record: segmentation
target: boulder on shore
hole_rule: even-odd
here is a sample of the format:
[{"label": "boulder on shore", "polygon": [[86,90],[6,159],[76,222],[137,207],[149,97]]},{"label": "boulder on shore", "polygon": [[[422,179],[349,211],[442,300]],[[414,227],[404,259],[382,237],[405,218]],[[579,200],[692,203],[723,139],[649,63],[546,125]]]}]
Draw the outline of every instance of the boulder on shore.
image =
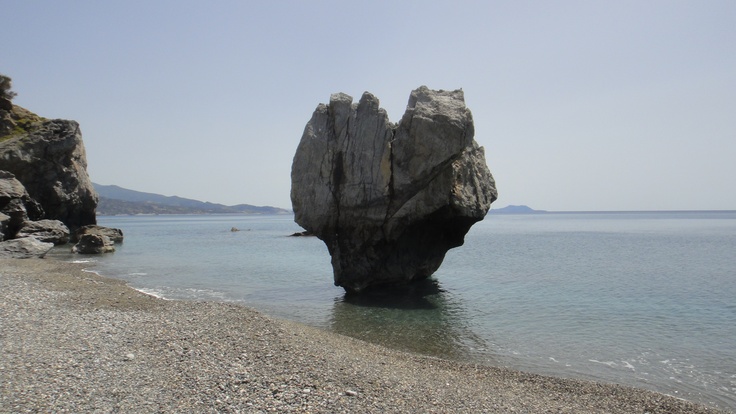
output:
[{"label": "boulder on shore", "polygon": [[0,169],[0,211],[3,215],[2,221],[3,235],[0,240],[14,238],[23,223],[29,220],[37,220],[41,218],[44,213],[41,207],[28,193],[23,185],[12,173]]},{"label": "boulder on shore", "polygon": [[0,258],[23,258],[44,257],[47,252],[53,248],[54,244],[52,243],[41,242],[33,237],[25,237],[16,239],[0,242]]},{"label": "boulder on shore", "polygon": [[0,241],[1,241],[5,240],[5,236],[8,231],[8,226],[10,222],[11,217],[1,212],[0,213]]},{"label": "boulder on shore", "polygon": [[78,228],[73,236],[72,241],[76,242],[72,249],[72,253],[87,254],[96,254],[114,252],[115,250],[114,244],[123,242],[123,233],[121,229],[107,227],[95,225],[89,225]]},{"label": "boulder on shore", "polygon": [[114,242],[104,235],[98,234],[83,234],[78,241],[72,248],[72,253],[85,254],[97,254],[113,252],[115,251]]},{"label": "boulder on shore", "polygon": [[75,231],[71,241],[76,242],[81,240],[82,236],[89,234],[94,234],[104,236],[114,243],[122,243],[124,239],[123,232],[121,229],[107,227],[96,225],[87,225],[79,228]]},{"label": "boulder on shore", "polygon": [[350,292],[358,292],[373,286],[401,284],[426,278],[438,269],[448,249],[464,244],[464,236],[474,223],[483,219],[497,195],[494,180],[486,165],[484,151],[474,140],[474,126],[470,110],[466,107],[462,90],[437,92],[424,86],[412,91],[406,111],[399,124],[392,124],[376,97],[366,91],[356,105],[347,94],[332,94],[329,104],[320,104],[307,124],[293,160],[291,196],[296,223],[325,242],[331,255],[335,283]]},{"label": "boulder on shore", "polygon": [[31,221],[27,221],[23,223],[16,235],[17,238],[29,237],[33,237],[39,240],[39,241],[52,243],[55,245],[65,244],[69,242],[70,232],[68,228],[59,220],[47,220]]}]

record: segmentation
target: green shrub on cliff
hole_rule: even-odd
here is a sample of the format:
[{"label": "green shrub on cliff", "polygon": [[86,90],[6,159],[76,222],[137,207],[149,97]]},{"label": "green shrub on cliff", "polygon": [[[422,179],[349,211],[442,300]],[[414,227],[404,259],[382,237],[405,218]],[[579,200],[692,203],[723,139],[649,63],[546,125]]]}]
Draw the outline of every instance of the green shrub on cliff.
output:
[{"label": "green shrub on cliff", "polygon": [[12,86],[12,82],[11,78],[5,75],[0,74],[0,98],[10,101],[16,96],[15,92],[11,91]]},{"label": "green shrub on cliff", "polygon": [[40,125],[46,119],[37,115],[30,111],[16,105],[13,105],[11,101],[17,94],[11,90],[12,86],[12,79],[6,75],[0,74],[0,142],[6,141],[19,135],[25,134],[31,131]]},{"label": "green shrub on cliff", "polygon": [[28,133],[32,131],[39,126],[47,119],[38,115],[19,106],[14,105],[10,111],[5,111],[4,116],[0,116],[0,142],[16,137],[16,136]]}]

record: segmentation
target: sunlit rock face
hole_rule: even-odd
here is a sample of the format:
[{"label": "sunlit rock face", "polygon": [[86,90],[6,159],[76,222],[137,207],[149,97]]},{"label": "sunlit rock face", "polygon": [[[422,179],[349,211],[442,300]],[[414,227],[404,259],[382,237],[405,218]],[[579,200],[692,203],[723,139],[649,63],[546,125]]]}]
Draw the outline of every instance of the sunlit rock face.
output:
[{"label": "sunlit rock face", "polygon": [[0,118],[5,126],[4,132],[0,130],[0,169],[12,173],[23,185],[32,198],[40,204],[44,212],[44,218],[58,220],[62,222],[71,229],[90,224],[96,224],[95,210],[98,198],[87,172],[86,154],[79,125],[74,121],[42,118],[18,106],[12,106],[10,110],[0,109]]},{"label": "sunlit rock face", "polygon": [[483,219],[497,195],[494,180],[485,162],[484,151],[474,140],[474,127],[471,112],[465,105],[463,91],[431,90],[423,86],[411,92],[406,111],[398,125],[391,123],[376,97],[366,91],[356,105],[350,96],[342,93],[332,94],[329,104],[320,104],[307,124],[293,160],[291,197],[297,223],[324,241],[331,255],[335,284],[351,292],[358,292],[371,287],[397,285],[429,277],[438,269],[448,249],[463,245],[465,235],[473,224]]}]

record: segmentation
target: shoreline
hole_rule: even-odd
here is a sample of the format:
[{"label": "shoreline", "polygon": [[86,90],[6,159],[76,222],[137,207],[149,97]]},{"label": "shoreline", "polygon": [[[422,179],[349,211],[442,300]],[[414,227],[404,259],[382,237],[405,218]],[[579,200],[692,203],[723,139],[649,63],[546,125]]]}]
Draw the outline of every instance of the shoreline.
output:
[{"label": "shoreline", "polygon": [[624,386],[530,374],[508,369],[464,363],[401,352],[293,322],[274,319],[241,305],[213,302],[189,302],[160,299],[129,287],[125,282],[82,270],[89,263],[70,263],[52,259],[0,260],[0,334],[4,349],[0,357],[0,412],[43,411],[66,412],[109,411],[140,412],[504,412],[631,413],[727,413],[670,396]]}]

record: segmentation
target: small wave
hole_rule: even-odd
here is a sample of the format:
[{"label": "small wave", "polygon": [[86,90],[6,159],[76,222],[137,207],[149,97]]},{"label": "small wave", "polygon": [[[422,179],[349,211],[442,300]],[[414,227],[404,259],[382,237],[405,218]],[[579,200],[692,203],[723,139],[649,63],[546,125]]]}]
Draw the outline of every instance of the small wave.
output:
[{"label": "small wave", "polygon": [[207,289],[185,288],[174,288],[161,286],[157,288],[152,288],[148,287],[144,288],[130,286],[134,289],[144,294],[165,300],[192,300],[196,301],[201,300],[223,302],[232,302],[233,300],[229,299],[225,293]]},{"label": "small wave", "polygon": [[127,274],[130,276],[147,276],[148,274],[149,273],[137,272]]},{"label": "small wave", "polygon": [[101,273],[97,271],[89,269],[82,269],[83,272],[91,273],[96,275],[102,277]]},{"label": "small wave", "polygon": [[622,361],[624,367],[633,370],[631,371],[636,371],[635,367],[630,363],[627,361]]},{"label": "small wave", "polygon": [[616,367],[617,365],[616,363],[612,361],[608,361],[604,362],[605,361],[600,361],[592,359],[589,359],[589,362],[591,362],[609,366],[610,367]]},{"label": "small wave", "polygon": [[150,296],[154,297],[158,299],[166,300],[170,300],[163,296],[164,295],[160,292],[152,289],[140,288],[133,288],[137,291],[147,295]]},{"label": "small wave", "polygon": [[224,302],[228,302],[229,301],[226,294],[224,292],[208,289],[186,288],[178,290],[189,299],[196,300],[212,300]]},{"label": "small wave", "polygon": [[78,264],[88,263],[92,263],[96,262],[94,260],[84,259],[80,259],[76,260],[72,260],[68,262]]}]

